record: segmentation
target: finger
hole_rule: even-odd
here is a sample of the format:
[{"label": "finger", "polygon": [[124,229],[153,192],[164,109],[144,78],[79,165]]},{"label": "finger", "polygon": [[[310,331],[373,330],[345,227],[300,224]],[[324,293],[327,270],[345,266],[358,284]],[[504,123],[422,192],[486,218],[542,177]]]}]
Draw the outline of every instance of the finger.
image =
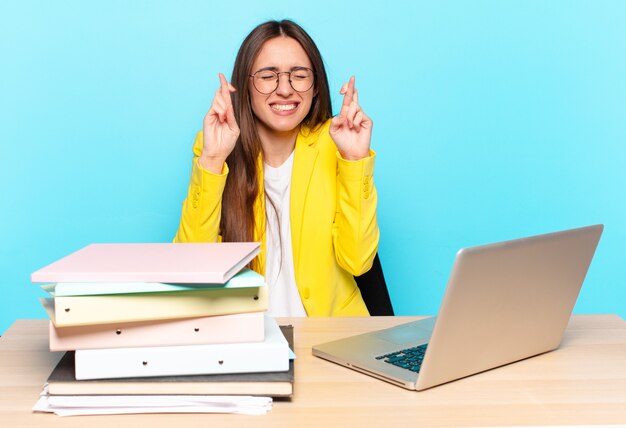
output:
[{"label": "finger", "polygon": [[226,105],[228,105],[231,101],[230,97],[230,93],[229,86],[230,86],[225,77],[222,73],[219,73],[220,86],[219,90],[222,98]]},{"label": "finger", "polygon": [[220,81],[220,87],[223,88],[227,88],[228,86],[228,82],[225,77],[223,73],[219,72],[221,73],[218,73],[218,77]]},{"label": "finger", "polygon": [[224,107],[220,104],[222,104],[219,100],[220,96],[219,95],[219,90],[218,90],[212,102],[210,107],[205,116],[205,122],[208,120],[213,120],[218,119],[216,120],[220,121],[220,112],[224,110]]},{"label": "finger", "polygon": [[239,130],[234,113],[234,109],[232,105],[230,105],[226,110],[225,116],[228,127],[232,130]]},{"label": "finger", "polygon": [[351,76],[349,80],[347,88],[346,95],[351,103],[353,101],[355,86],[355,76]]},{"label": "finger", "polygon": [[356,79],[352,75],[348,83],[344,84],[345,88],[344,97],[341,109],[340,114],[348,118],[349,120],[348,126],[351,127],[352,124],[351,119],[354,116],[349,113],[350,104],[352,104],[354,92],[354,80]]},{"label": "finger", "polygon": [[213,105],[219,106],[220,107],[225,111],[228,106],[228,102],[224,99],[223,94],[221,89],[218,89],[213,100]]},{"label": "finger", "polygon": [[228,107],[227,103],[223,100],[222,91],[218,89],[212,104],[210,112],[212,111],[218,118],[220,123],[223,123],[226,119],[226,111]]},{"label": "finger", "polygon": [[361,110],[360,112],[362,116],[362,119],[360,125],[361,128],[364,129],[372,130],[373,126],[373,123],[371,118]]},{"label": "finger", "polygon": [[353,101],[348,107],[346,116],[348,121],[348,127],[352,129],[354,125],[354,119],[356,115],[360,110],[360,106],[355,102]]},{"label": "finger", "polygon": [[206,115],[204,119],[203,126],[205,130],[205,131],[211,126],[221,123],[221,121],[218,113],[213,109],[211,109]]},{"label": "finger", "polygon": [[207,114],[207,118],[214,117],[221,123],[225,123],[224,122],[226,119],[226,108],[223,107],[217,104],[214,104],[211,108]]},{"label": "finger", "polygon": [[207,116],[210,117],[215,117],[219,123],[224,123],[226,120],[226,111],[220,108],[212,108],[209,112]]},{"label": "finger", "polygon": [[345,106],[349,106],[352,101],[353,96],[354,92],[354,80],[355,80],[354,76],[351,76],[348,83],[347,82],[346,89],[344,95],[343,103],[342,107]]},{"label": "finger", "polygon": [[349,82],[345,84],[344,84],[342,88],[342,92],[344,96],[340,110],[340,115],[347,117],[348,115],[349,105],[350,107],[352,97],[349,93],[350,89],[350,84]]},{"label": "finger", "polygon": [[224,75],[221,73],[219,73],[220,84],[220,88],[221,94],[223,98],[226,103],[226,105],[232,105],[232,100],[230,94],[231,90],[231,86],[234,89],[226,79]]},{"label": "finger", "polygon": [[332,118],[330,128],[331,131],[336,131],[342,127],[343,126],[344,126],[346,120],[345,116],[340,115]]},{"label": "finger", "polygon": [[362,111],[358,111],[355,116],[353,120],[354,127],[358,133],[360,131],[362,123],[364,119],[364,114]]}]

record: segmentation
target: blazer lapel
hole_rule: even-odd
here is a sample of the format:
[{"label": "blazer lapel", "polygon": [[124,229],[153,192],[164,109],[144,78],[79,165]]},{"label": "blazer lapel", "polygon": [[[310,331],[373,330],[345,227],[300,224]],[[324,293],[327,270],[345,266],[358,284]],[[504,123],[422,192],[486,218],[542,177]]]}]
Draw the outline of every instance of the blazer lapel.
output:
[{"label": "blazer lapel", "polygon": [[301,132],[297,137],[294,154],[294,160],[291,184],[290,197],[290,217],[292,240],[292,245],[294,253],[294,266],[297,272],[298,262],[300,259],[300,248],[305,206],[311,178],[316,160],[318,155],[318,150],[311,145],[315,139],[305,137]]},{"label": "blazer lapel", "polygon": [[257,257],[258,264],[257,268],[262,275],[266,275],[266,218],[265,203],[264,186],[263,163],[262,157],[260,154],[257,161],[258,181],[258,194],[253,207],[255,222],[255,227],[254,232],[255,240],[261,242],[261,251]]}]

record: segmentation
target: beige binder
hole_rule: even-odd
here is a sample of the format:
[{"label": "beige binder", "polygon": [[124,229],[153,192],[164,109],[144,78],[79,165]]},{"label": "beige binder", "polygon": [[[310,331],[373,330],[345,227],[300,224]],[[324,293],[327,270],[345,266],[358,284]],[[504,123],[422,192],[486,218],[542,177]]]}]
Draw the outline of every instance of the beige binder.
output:
[{"label": "beige binder", "polygon": [[149,320],[171,319],[240,313],[265,311],[268,306],[268,295],[267,286],[259,287],[232,289],[213,289],[193,291],[153,293],[140,293],[129,295],[67,296],[59,296],[52,298],[40,299],[56,327],[101,324],[117,322],[129,322]]}]

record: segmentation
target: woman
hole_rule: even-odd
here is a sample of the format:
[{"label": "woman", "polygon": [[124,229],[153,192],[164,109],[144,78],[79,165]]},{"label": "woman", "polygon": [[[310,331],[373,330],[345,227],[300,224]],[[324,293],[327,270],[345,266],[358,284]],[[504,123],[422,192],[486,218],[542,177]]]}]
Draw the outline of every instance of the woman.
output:
[{"label": "woman", "polygon": [[260,241],[262,251],[251,267],[266,277],[270,295],[269,314],[275,316],[291,316],[368,315],[367,310],[353,276],[368,271],[377,252],[379,233],[376,217],[376,191],[373,184],[374,153],[370,149],[372,123],[359,106],[354,76],[339,91],[344,96],[340,114],[333,118],[326,74],[321,56],[315,44],[304,30],[291,20],[265,22],[255,28],[244,41],[236,58],[231,85],[220,72],[220,85],[195,141],[191,180],[175,242]]}]

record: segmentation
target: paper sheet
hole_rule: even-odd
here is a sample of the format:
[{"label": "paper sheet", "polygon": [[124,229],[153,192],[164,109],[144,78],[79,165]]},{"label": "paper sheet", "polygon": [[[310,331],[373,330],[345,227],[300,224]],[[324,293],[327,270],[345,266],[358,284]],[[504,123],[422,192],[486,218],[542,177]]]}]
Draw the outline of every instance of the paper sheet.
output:
[{"label": "paper sheet", "polygon": [[53,413],[62,416],[121,414],[156,413],[229,413],[251,415],[263,415],[272,409],[272,398],[268,397],[242,396],[180,395],[139,395],[125,396],[121,395],[105,396],[50,396],[45,386],[42,393],[32,411]]}]

